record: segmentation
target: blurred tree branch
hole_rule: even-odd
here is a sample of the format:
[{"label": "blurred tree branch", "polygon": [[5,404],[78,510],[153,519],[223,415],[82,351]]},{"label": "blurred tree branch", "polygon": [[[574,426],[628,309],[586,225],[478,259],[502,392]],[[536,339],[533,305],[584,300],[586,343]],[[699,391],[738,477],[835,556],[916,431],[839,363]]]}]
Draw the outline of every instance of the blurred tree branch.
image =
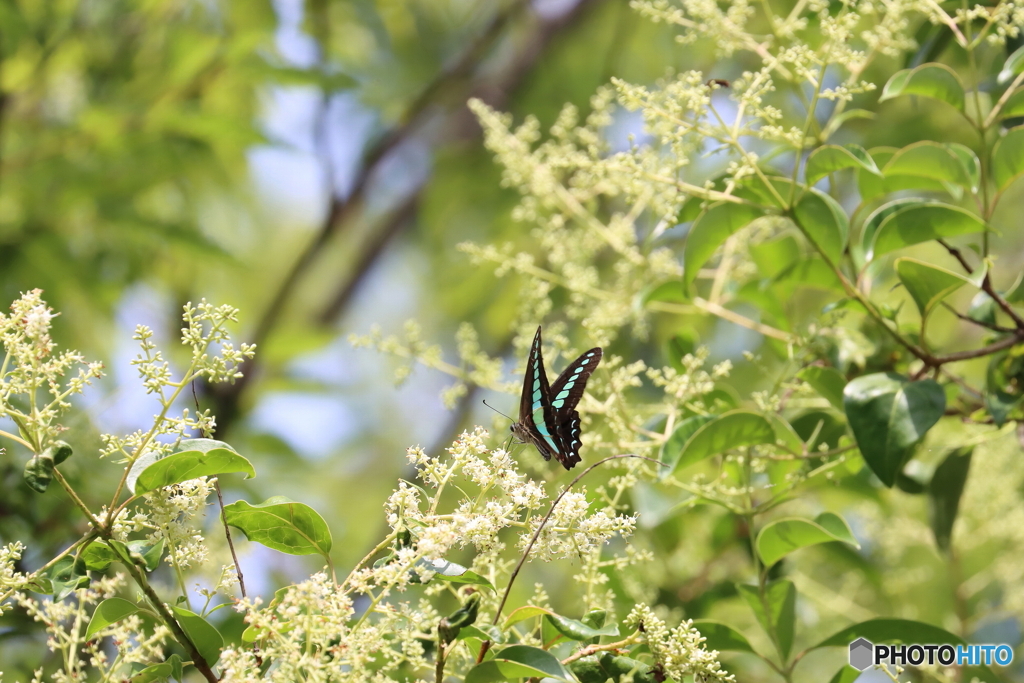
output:
[{"label": "blurred tree branch", "polygon": [[[306,271],[312,266],[334,237],[361,219],[367,190],[375,171],[391,152],[418,133],[443,101],[456,100],[460,106],[450,111],[431,142],[433,149],[444,143],[476,137],[480,132],[464,103],[471,97],[478,97],[499,108],[542,58],[546,49],[559,34],[576,24],[603,0],[580,0],[573,8],[560,16],[547,20],[538,18],[536,27],[529,39],[524,41],[509,65],[497,79],[492,75],[475,79],[477,68],[487,55],[529,11],[530,2],[517,1],[496,14],[481,33],[456,61],[439,73],[409,105],[397,125],[380,137],[366,152],[362,166],[348,195],[342,198],[331,188],[330,204],[320,227],[278,285],[250,337],[251,344],[263,345],[279,323],[286,306]],[[394,237],[413,221],[422,185],[400,201],[360,245],[352,247],[358,254],[350,271],[343,275],[328,303],[318,317],[321,324],[327,324],[340,317],[349,305],[360,284]],[[238,417],[242,396],[259,371],[258,356],[243,368],[244,376],[233,385],[207,386],[222,435]],[[331,99],[325,96],[323,107]]]}]

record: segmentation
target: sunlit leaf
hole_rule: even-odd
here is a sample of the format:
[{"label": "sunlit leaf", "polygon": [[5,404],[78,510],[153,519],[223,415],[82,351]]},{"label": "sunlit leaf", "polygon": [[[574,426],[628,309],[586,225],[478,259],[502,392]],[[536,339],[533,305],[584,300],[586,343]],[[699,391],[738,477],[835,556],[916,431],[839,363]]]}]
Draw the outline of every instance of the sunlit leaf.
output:
[{"label": "sunlit leaf", "polygon": [[86,629],[85,639],[89,640],[98,632],[104,628],[140,611],[138,605],[122,598],[112,597],[104,600],[97,605]]},{"label": "sunlit leaf", "polygon": [[816,189],[812,188],[802,196],[792,211],[797,224],[820,252],[834,264],[838,263],[846,246],[848,231],[848,219],[844,210],[832,197]]},{"label": "sunlit leaf", "polygon": [[815,521],[799,518],[792,518],[776,520],[764,526],[757,536],[756,548],[766,567],[771,566],[793,551],[816,544],[838,541],[859,547],[848,527],[843,519],[831,513],[823,513]]},{"label": "sunlit leaf", "polygon": [[219,658],[223,643],[223,638],[217,629],[202,617],[187,609],[175,606],[171,606],[170,608],[181,627],[189,639],[209,665],[214,665]]},{"label": "sunlit leaf", "polygon": [[846,380],[843,375],[833,368],[820,366],[809,366],[802,369],[797,373],[797,377],[805,381],[823,397],[828,400],[831,405],[839,410],[843,410],[843,390],[846,384]]},{"label": "sunlit leaf", "polygon": [[937,99],[963,111],[965,103],[965,93],[963,84],[958,75],[946,65],[937,63],[927,63],[912,69],[902,70],[893,75],[885,85],[879,101],[884,101],[902,95],[917,95]]},{"label": "sunlit leaf", "polygon": [[177,451],[145,466],[138,474],[133,489],[137,496],[156,489],[204,476],[211,476],[229,473],[245,473],[249,479],[255,476],[255,470],[248,460],[234,451],[228,444],[208,439],[195,439],[182,441]]},{"label": "sunlit leaf", "polygon": [[964,285],[969,283],[967,278],[948,270],[914,259],[903,257],[894,261],[894,267],[900,280],[914,301],[922,317],[927,317],[942,300]]},{"label": "sunlit leaf", "polygon": [[723,202],[710,207],[698,217],[691,228],[686,240],[684,255],[684,282],[687,287],[691,285],[700,269],[711,257],[720,245],[731,235],[763,214],[763,212],[752,206],[730,202]]},{"label": "sunlit leaf", "polygon": [[806,181],[810,185],[814,185],[819,180],[829,174],[848,168],[860,168],[880,176],[880,172],[871,156],[859,145],[849,144],[844,146],[834,145],[823,145],[812,152],[808,157],[805,168]]},{"label": "sunlit leaf", "polygon": [[1019,176],[1024,172],[1024,126],[1018,126],[1007,131],[1005,135],[996,142],[992,154],[992,177],[998,191],[1002,192]]},{"label": "sunlit leaf", "polygon": [[869,259],[902,248],[927,241],[981,232],[986,229],[985,222],[978,216],[962,208],[937,202],[912,203],[889,214],[880,223],[875,234]]},{"label": "sunlit leaf", "polygon": [[542,649],[525,645],[513,645],[496,653],[493,659],[479,664],[468,672],[465,678],[465,683],[487,683],[512,679],[535,677],[547,677],[565,681],[570,680],[570,675],[555,656]]},{"label": "sunlit leaf", "polygon": [[683,468],[716,454],[722,454],[735,448],[760,444],[775,444],[776,434],[770,422],[762,414],[741,410],[737,410],[725,414],[703,424],[688,438],[680,452],[672,471]]},{"label": "sunlit leaf", "polygon": [[794,636],[796,588],[790,580],[782,579],[765,585],[763,594],[757,585],[737,584],[737,588],[754,613],[758,622],[769,635],[775,634],[775,640],[783,657],[788,658]]},{"label": "sunlit leaf", "polygon": [[321,516],[310,506],[289,500],[282,496],[276,496],[254,507],[242,499],[224,507],[227,523],[241,530],[248,539],[284,553],[296,555],[319,554],[327,557],[332,547],[332,540],[329,528]]}]

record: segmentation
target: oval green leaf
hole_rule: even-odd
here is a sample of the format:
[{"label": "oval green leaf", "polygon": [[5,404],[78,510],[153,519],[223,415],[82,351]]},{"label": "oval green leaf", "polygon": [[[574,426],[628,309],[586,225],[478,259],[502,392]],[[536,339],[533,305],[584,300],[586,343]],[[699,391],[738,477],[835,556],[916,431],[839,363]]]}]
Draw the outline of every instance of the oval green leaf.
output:
[{"label": "oval green leaf", "polygon": [[966,482],[971,462],[974,446],[960,448],[950,452],[936,469],[928,486],[929,506],[929,518],[937,546],[943,550],[949,550],[953,526],[958,512],[959,504]]},{"label": "oval green leaf", "polygon": [[908,206],[899,208],[885,217],[879,225],[874,235],[872,247],[868,256],[869,260],[891,251],[927,241],[980,232],[986,229],[985,222],[978,216],[962,208],[938,202],[912,203]]},{"label": "oval green leaf", "polygon": [[1020,47],[1008,56],[996,80],[1001,84],[1013,79],[1017,75],[1024,71],[1024,47]]},{"label": "oval green leaf", "polygon": [[882,172],[885,177],[902,176],[918,176],[951,183],[970,189],[974,184],[968,169],[962,161],[960,156],[945,145],[930,141],[922,141],[907,146],[896,152],[883,168]]},{"label": "oval green leaf", "polygon": [[181,442],[179,450],[144,467],[135,480],[133,490],[137,496],[156,489],[204,476],[211,476],[230,473],[243,472],[250,478],[255,477],[255,471],[249,460],[236,453],[227,443],[206,439],[195,439]]},{"label": "oval green leaf", "polygon": [[892,487],[899,472],[911,449],[943,415],[945,408],[945,393],[938,383],[930,379],[914,382],[896,373],[875,373],[852,380],[844,390],[844,408],[859,449],[870,468],[886,486]]},{"label": "oval green leaf", "polygon": [[696,219],[687,236],[684,257],[684,271],[683,280],[687,288],[691,285],[700,269],[728,237],[762,215],[762,211],[752,206],[730,202],[723,202],[711,206]]},{"label": "oval green leaf", "polygon": [[[762,528],[756,539],[756,548],[766,567],[771,566],[793,551],[813,545],[835,541],[843,542],[860,548],[842,517],[827,512],[822,517],[828,515],[827,525],[801,518],[782,519],[771,523]],[[833,528],[840,533],[833,533]]]},{"label": "oval green leaf", "polygon": [[885,85],[879,101],[884,101],[902,95],[917,95],[933,98],[944,102],[964,112],[965,94],[964,87],[958,75],[950,67],[937,63],[927,63],[914,68],[900,71],[893,75]]},{"label": "oval green leaf", "polygon": [[1014,118],[1024,116],[1024,88],[1019,88],[1006,100],[1000,110],[999,115],[1000,119]]},{"label": "oval green leaf", "polygon": [[214,665],[219,658],[223,643],[223,638],[217,629],[210,624],[205,619],[191,611],[177,606],[171,606],[170,608],[182,629],[200,654],[210,666]]},{"label": "oval green leaf", "polygon": [[91,618],[86,630],[85,639],[89,640],[98,632],[104,628],[140,611],[140,609],[136,604],[121,598],[113,597],[104,600],[98,604]]},{"label": "oval green leaf", "polygon": [[686,442],[681,450],[673,471],[683,468],[716,454],[720,454],[738,447],[762,444],[775,444],[776,435],[771,423],[762,414],[741,410],[737,410],[722,415],[699,427]]},{"label": "oval green leaf", "polygon": [[106,571],[113,562],[120,559],[110,546],[101,541],[94,541],[87,546],[78,556],[78,562],[84,570],[102,572]]},{"label": "oval green leaf", "polygon": [[548,677],[560,680],[569,680],[570,675],[555,656],[548,652],[539,648],[523,645],[513,645],[498,652],[493,659],[478,665],[469,671],[465,678],[465,683],[488,683],[513,679],[535,677]]},{"label": "oval green leaf", "polygon": [[793,209],[793,216],[798,226],[822,254],[833,264],[838,264],[845,249],[848,233],[848,218],[841,206],[830,196],[812,187],[808,192],[805,192]]},{"label": "oval green leaf", "polygon": [[572,619],[553,613],[549,613],[544,616],[556,630],[569,640],[582,641],[603,636],[619,636],[618,626],[613,622],[597,628],[585,624],[581,621]]},{"label": "oval green leaf", "polygon": [[808,184],[813,185],[827,175],[848,168],[859,168],[879,176],[880,172],[872,158],[864,148],[855,144],[841,145],[823,145],[812,152],[808,157],[805,168],[805,176]]},{"label": "oval green leaf", "polygon": [[253,507],[242,499],[224,507],[227,524],[241,530],[249,540],[288,554],[296,555],[319,554],[327,558],[332,546],[332,539],[329,528],[321,516],[308,505],[291,501],[280,495]]},{"label": "oval green leaf", "polygon": [[1024,126],[1018,126],[1007,131],[1005,135],[996,142],[992,154],[992,176],[998,191],[1002,192],[1019,176],[1024,172]]}]

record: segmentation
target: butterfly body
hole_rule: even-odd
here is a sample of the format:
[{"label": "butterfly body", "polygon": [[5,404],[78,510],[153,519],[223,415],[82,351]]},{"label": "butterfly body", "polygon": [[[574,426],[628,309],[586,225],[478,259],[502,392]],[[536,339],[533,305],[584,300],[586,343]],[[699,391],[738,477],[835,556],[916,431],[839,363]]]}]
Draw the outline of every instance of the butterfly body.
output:
[{"label": "butterfly body", "polygon": [[582,460],[579,455],[580,439],[580,418],[576,408],[583,394],[587,380],[602,358],[603,352],[601,348],[594,348],[582,354],[561,373],[553,384],[549,385],[545,371],[541,349],[541,328],[538,327],[528,359],[520,405],[519,420],[510,427],[518,442],[534,444],[545,459],[550,460],[552,456],[568,470]]}]

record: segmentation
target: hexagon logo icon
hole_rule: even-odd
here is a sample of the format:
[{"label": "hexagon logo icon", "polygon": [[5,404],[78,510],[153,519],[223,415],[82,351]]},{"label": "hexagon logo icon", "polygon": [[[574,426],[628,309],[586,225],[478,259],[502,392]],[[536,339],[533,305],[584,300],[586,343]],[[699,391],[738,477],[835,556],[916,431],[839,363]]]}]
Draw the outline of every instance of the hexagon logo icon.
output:
[{"label": "hexagon logo icon", "polygon": [[849,665],[859,671],[863,671],[873,665],[873,644],[862,637],[850,643],[849,648]]}]

